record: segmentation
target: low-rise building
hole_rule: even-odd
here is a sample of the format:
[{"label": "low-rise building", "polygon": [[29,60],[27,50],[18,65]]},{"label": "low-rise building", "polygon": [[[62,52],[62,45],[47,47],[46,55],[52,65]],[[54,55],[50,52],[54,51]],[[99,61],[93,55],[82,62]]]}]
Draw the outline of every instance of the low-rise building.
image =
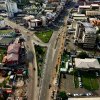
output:
[{"label": "low-rise building", "polygon": [[84,22],[83,23],[77,22],[75,35],[74,36],[75,40],[74,41],[78,42],[78,46],[80,46],[84,48],[94,48],[97,36],[95,28],[90,24],[92,23]]},{"label": "low-rise building", "polygon": [[75,58],[75,67],[79,69],[80,70],[100,70],[100,65],[97,59],[85,58],[86,59]]},{"label": "low-rise building", "polygon": [[15,39],[16,38],[1,38],[0,41],[0,47],[6,47],[13,43]]},{"label": "low-rise building", "polygon": [[1,18],[0,21],[0,29],[5,27],[5,22],[3,18]]}]

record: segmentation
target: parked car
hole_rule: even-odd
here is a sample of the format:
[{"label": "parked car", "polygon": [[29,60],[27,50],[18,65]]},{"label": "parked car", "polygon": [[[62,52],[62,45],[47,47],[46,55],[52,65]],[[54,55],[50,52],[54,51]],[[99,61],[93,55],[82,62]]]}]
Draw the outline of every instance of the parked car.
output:
[{"label": "parked car", "polygon": [[78,77],[79,82],[83,81],[81,79],[81,77]]},{"label": "parked car", "polygon": [[63,73],[63,78],[67,79],[66,78],[65,73],[64,75]]},{"label": "parked car", "polygon": [[93,96],[93,94],[91,93],[87,93],[87,96]]},{"label": "parked car", "polygon": [[74,96],[81,96],[78,94],[74,94]]},{"label": "parked car", "polygon": [[71,93],[67,93],[68,97],[69,96],[73,95]]},{"label": "parked car", "polygon": [[82,88],[82,84],[83,83],[79,82],[79,87]]},{"label": "parked car", "polygon": [[86,96],[86,94],[82,93],[81,92],[80,96]]},{"label": "parked car", "polygon": [[99,76],[98,72],[95,72],[96,76],[98,77]]},{"label": "parked car", "polygon": [[24,26],[24,24],[20,24],[20,26]]}]

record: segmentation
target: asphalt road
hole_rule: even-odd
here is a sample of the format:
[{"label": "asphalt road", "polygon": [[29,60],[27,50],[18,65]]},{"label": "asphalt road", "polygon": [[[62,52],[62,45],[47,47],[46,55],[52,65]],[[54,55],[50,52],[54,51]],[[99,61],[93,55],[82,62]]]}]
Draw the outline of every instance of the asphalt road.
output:
[{"label": "asphalt road", "polygon": [[[57,45],[56,50],[55,52],[54,45],[54,44],[56,40],[57,35],[59,34],[59,30],[56,31],[55,30],[52,37],[51,38],[51,42],[50,40],[51,43],[49,47],[48,48],[47,53],[46,60],[43,71],[42,76],[44,78],[41,78],[41,84],[40,93],[39,100],[49,100],[49,96],[50,98],[49,93],[49,85],[51,82],[51,78],[53,74],[53,72],[57,58],[58,53],[60,48],[59,49],[60,45],[60,44]],[[58,23],[55,25],[59,25],[57,26],[62,27],[62,31],[63,33],[64,23],[66,23],[67,19],[68,13],[74,5],[76,3],[72,2],[69,7],[65,8],[65,11],[61,13],[63,14],[60,16],[61,20],[62,23]],[[54,52],[56,53],[53,53]]]},{"label": "asphalt road", "polygon": [[[29,75],[28,73],[29,77],[29,83],[28,87],[29,87],[27,91],[28,91],[28,100],[49,100],[49,85],[51,82],[51,78],[53,74],[53,71],[55,66],[54,66],[56,62],[59,49],[60,45],[61,44],[58,44],[56,50],[54,48],[57,36],[58,36],[59,32],[63,32],[64,23],[65,23],[67,15],[68,10],[70,10],[73,6],[74,4],[72,3],[66,10],[65,8],[65,12],[62,13],[60,17],[61,19],[61,21],[60,22],[54,22],[55,25],[54,26],[50,26],[50,28],[54,30],[53,34],[49,42],[50,43],[44,43],[38,38],[34,35],[31,34],[33,34],[32,31],[29,31],[30,34],[28,34],[26,33],[27,29],[26,29],[22,26],[20,26],[17,24],[11,21],[6,18],[5,17],[5,22],[9,25],[14,28],[18,28],[21,32],[24,35],[22,35],[25,39],[26,41],[27,55],[29,63]],[[35,88],[36,90],[36,85],[35,81],[37,80],[37,76],[35,76],[35,71],[34,73],[33,67],[36,67],[36,61],[34,59],[35,55],[34,57],[34,52],[33,48],[34,50],[33,43],[31,42],[35,42],[35,43],[40,45],[41,46],[47,46],[47,51],[45,60],[45,64],[44,64],[40,80],[40,85],[39,83],[40,88],[39,90],[39,94],[34,93],[36,92]],[[39,98],[34,98],[37,97]],[[58,20],[59,21],[59,17]],[[36,95],[38,96],[35,96]]]}]

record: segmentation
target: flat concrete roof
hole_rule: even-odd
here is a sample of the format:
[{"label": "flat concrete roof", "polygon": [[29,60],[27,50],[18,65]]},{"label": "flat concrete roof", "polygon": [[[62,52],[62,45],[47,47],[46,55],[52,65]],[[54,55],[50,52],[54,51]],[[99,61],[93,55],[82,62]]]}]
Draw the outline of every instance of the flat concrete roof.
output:
[{"label": "flat concrete roof", "polygon": [[0,44],[8,44],[15,40],[15,38],[3,38],[0,40]]},{"label": "flat concrete roof", "polygon": [[90,6],[86,5],[84,6],[79,6],[79,8],[90,8]]},{"label": "flat concrete roof", "polygon": [[93,97],[91,98],[68,98],[68,100],[100,100],[100,97]]}]

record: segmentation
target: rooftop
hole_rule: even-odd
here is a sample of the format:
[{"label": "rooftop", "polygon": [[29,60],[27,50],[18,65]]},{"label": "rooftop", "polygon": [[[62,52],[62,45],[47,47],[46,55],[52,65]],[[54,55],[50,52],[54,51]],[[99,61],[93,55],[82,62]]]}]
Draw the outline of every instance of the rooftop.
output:
[{"label": "rooftop", "polygon": [[98,7],[100,6],[97,4],[91,4],[91,6]]},{"label": "rooftop", "polygon": [[96,34],[96,32],[95,28],[87,27],[85,27],[86,34],[87,33],[91,33]]},{"label": "rooftop", "polygon": [[90,24],[92,23],[85,22],[81,23],[85,26],[83,27],[94,27]]},{"label": "rooftop", "polygon": [[90,8],[90,6],[88,5],[83,6],[85,5],[81,6],[78,7],[80,8]]},{"label": "rooftop", "polygon": [[75,58],[75,66],[78,68],[83,68],[87,69],[92,68],[100,69],[100,65],[97,59],[84,58],[86,59]]},{"label": "rooftop", "polygon": [[68,100],[100,100],[100,97],[93,97],[91,98],[68,98]]},{"label": "rooftop", "polygon": [[0,40],[0,44],[9,44],[13,41],[14,41],[15,38],[3,38]]}]

